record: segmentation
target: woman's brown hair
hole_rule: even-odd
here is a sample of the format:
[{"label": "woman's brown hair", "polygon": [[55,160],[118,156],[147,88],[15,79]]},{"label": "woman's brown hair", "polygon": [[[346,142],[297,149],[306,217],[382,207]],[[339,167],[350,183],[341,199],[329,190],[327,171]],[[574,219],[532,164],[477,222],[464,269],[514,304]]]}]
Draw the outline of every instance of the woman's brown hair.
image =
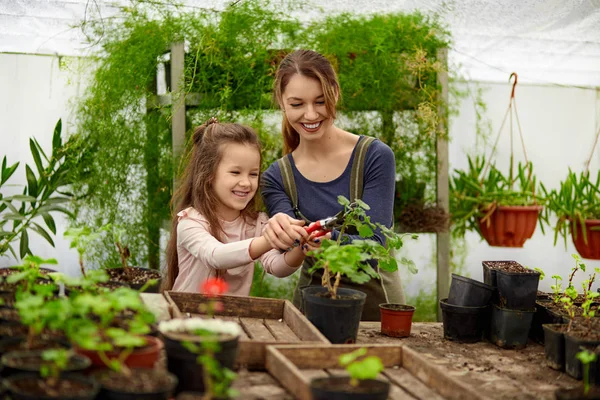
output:
[{"label": "woman's brown hair", "polygon": [[[260,155],[260,143],[256,132],[250,127],[238,124],[218,123],[214,117],[196,129],[192,137],[192,148],[188,153],[189,161],[182,175],[179,180],[180,184],[173,196],[171,201],[172,217],[172,226],[170,239],[167,248],[167,278],[163,286],[163,290],[171,290],[179,272],[177,248],[177,230],[178,218],[177,213],[189,207],[193,207],[197,211],[208,221],[210,233],[219,240],[222,238],[223,229],[215,211],[218,205],[218,200],[213,189],[213,183],[217,167],[221,161],[223,152],[223,146],[230,143],[244,144],[256,148]],[[247,220],[253,220],[257,218],[256,204],[255,195],[240,215]]]},{"label": "woman's brown hair", "polygon": [[[324,56],[317,52],[310,50],[297,50],[287,55],[281,62],[275,76],[274,89],[274,99],[283,111],[283,93],[289,82],[292,77],[297,74],[310,78],[315,79],[320,82],[324,94],[327,113],[330,118],[335,118],[336,114],[336,103],[341,94],[337,76],[330,62]],[[300,138],[298,132],[292,127],[284,112],[282,124],[282,131],[284,142],[283,154],[288,154],[297,148]]]}]

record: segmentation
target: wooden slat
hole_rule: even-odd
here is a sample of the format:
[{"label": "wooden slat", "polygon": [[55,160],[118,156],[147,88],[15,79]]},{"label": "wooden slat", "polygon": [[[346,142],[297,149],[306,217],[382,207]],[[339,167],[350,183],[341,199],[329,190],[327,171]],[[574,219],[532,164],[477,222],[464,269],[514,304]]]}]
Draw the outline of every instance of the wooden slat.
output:
[{"label": "wooden slat", "polygon": [[287,324],[287,323],[282,320],[266,319],[264,321],[265,325],[271,333],[277,342],[293,343],[302,341],[298,337]]},{"label": "wooden slat", "polygon": [[[429,397],[418,397],[414,396],[409,392],[390,379],[384,374],[381,374],[376,378],[390,383],[390,392],[388,396],[388,400],[429,400]],[[327,373],[332,376],[349,377],[349,373],[344,369],[326,369]],[[306,370],[301,370],[304,375]],[[405,372],[410,375],[406,370]],[[398,370],[403,370],[399,368]]]},{"label": "wooden slat", "polygon": [[395,369],[388,369],[390,368],[384,370],[384,375],[393,383],[397,385],[418,399],[437,400],[444,400],[439,394],[428,387],[422,382],[414,376],[407,370],[403,368]]},{"label": "wooden slat", "polygon": [[308,386],[310,381],[308,377],[302,374],[298,367],[295,366],[290,360],[283,356],[283,354],[276,350],[274,346],[267,346],[266,351],[266,356],[265,365],[270,374],[276,378],[290,393],[294,394],[297,399],[302,400],[313,400]]},{"label": "wooden slat", "polygon": [[227,321],[231,321],[240,324],[240,325],[242,332],[240,335],[240,340],[249,340],[249,337],[245,331],[244,328],[240,322],[240,321],[239,317],[229,316],[220,316],[217,318]]},{"label": "wooden slat", "polygon": [[326,378],[330,375],[324,370],[320,369],[304,369],[306,370],[301,370],[302,375],[310,382],[312,379],[321,378]]},{"label": "wooden slat", "polygon": [[267,342],[276,342],[275,338],[267,328],[264,323],[264,319],[256,318],[252,318],[240,317],[240,322],[250,338],[254,341]]},{"label": "wooden slat", "polygon": [[487,397],[481,395],[470,387],[450,376],[444,368],[436,365],[426,359],[416,351],[412,349],[408,346],[404,346],[402,354],[402,366],[413,375],[422,381],[425,385],[435,389],[441,396],[449,400],[478,400],[487,399]]},{"label": "wooden slat", "polygon": [[299,338],[304,341],[314,341],[326,343],[330,342],[315,326],[310,323],[307,323],[306,317],[300,313],[300,311],[290,302],[286,300],[284,303],[283,312],[283,319],[286,323]]}]

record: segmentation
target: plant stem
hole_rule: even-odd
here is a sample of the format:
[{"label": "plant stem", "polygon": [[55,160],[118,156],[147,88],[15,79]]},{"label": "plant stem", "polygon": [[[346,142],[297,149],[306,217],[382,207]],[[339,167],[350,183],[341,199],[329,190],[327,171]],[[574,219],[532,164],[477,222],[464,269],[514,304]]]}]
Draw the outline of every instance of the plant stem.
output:
[{"label": "plant stem", "polygon": [[84,269],[83,258],[83,254],[80,254],[79,259],[79,263],[81,272],[83,277],[86,277],[85,268]]},{"label": "plant stem", "polygon": [[324,266],[324,270],[322,278],[322,286],[324,286],[327,288],[330,295],[332,299],[336,299],[336,293],[334,289],[331,284],[331,276],[330,271],[328,265],[328,261]]},{"label": "plant stem", "polygon": [[333,292],[336,294],[337,294],[337,290],[340,282],[341,277],[341,273],[339,272],[338,271],[335,277],[335,280],[333,288]]}]

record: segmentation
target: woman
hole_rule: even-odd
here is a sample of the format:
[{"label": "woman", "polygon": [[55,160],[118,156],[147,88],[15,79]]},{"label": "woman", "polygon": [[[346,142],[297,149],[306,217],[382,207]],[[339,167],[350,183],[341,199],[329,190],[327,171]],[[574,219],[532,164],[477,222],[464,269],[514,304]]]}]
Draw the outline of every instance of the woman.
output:
[{"label": "woman", "polygon": [[[393,220],[393,208],[395,181],[395,163],[393,151],[385,144],[377,140],[370,142],[366,137],[353,134],[335,126],[336,106],[341,94],[337,76],[328,60],[319,53],[308,50],[299,50],[287,55],[278,67],[274,87],[274,96],[283,112],[284,161],[289,161],[289,173],[282,170],[278,163],[273,163],[263,175],[262,194],[271,218],[267,229],[267,235],[276,236],[286,242],[295,234],[289,219],[277,212],[312,221],[335,215],[342,208],[337,201],[338,194],[354,200],[350,194],[351,188],[371,209],[368,213],[372,221],[391,227]],[[390,302],[404,302],[398,273],[381,275],[383,280],[373,280],[367,284],[357,285],[346,279],[342,279],[341,287],[352,288],[365,292],[367,297],[362,316],[362,320],[380,320],[378,304]],[[300,308],[301,300],[299,288],[309,285],[321,285],[321,270],[310,274],[308,270],[313,263],[312,258],[307,257],[304,262],[299,281],[294,294],[294,304]],[[373,239],[385,245],[385,237],[377,231]],[[354,170],[362,172],[357,183],[351,177],[355,160]],[[323,239],[336,239],[339,233],[334,230]],[[290,189],[289,180],[294,181],[296,190]],[[318,238],[308,246],[319,246]],[[292,195],[286,195],[286,184]]]}]

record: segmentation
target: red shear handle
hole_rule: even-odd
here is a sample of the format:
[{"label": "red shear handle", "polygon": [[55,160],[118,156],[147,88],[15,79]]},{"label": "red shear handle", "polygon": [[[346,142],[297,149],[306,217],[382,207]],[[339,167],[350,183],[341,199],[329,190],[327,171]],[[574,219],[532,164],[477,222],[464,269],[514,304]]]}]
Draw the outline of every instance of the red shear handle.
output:
[{"label": "red shear handle", "polygon": [[316,231],[322,229],[328,221],[327,219],[322,219],[324,220],[320,220],[313,222],[306,227],[305,228],[305,229],[307,233],[311,233]]},{"label": "red shear handle", "polygon": [[331,231],[327,230],[318,230],[313,236],[312,234],[312,239],[313,239],[324,236]]}]

